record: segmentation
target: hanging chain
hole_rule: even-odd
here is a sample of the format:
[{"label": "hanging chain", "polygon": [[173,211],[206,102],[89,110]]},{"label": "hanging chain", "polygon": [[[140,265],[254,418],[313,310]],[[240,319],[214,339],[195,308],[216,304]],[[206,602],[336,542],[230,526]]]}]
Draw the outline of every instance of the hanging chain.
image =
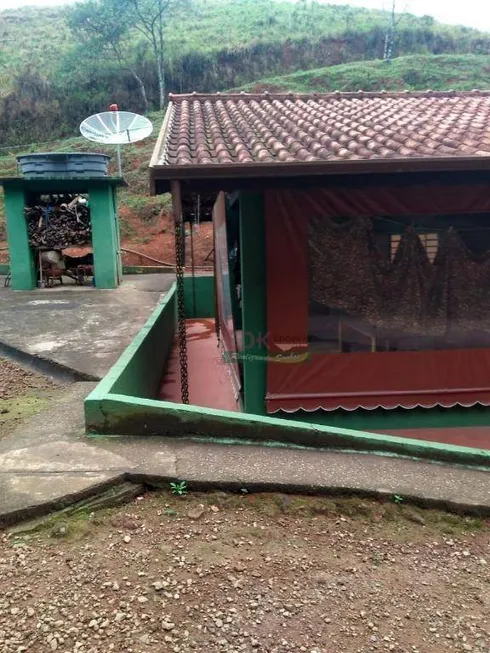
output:
[{"label": "hanging chain", "polygon": [[181,398],[183,404],[189,404],[188,373],[187,347],[185,309],[184,286],[184,259],[183,240],[185,237],[185,227],[183,222],[175,222],[175,229],[176,272],[177,288],[177,307],[178,329],[179,356],[181,385]]}]

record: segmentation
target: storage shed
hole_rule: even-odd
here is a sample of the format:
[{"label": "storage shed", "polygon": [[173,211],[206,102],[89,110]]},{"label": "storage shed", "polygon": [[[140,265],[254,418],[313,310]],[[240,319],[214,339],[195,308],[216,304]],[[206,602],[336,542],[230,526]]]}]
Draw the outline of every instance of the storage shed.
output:
[{"label": "storage shed", "polygon": [[[7,234],[10,262],[9,280],[12,290],[31,290],[52,280],[55,272],[49,261],[55,259],[48,255],[57,255],[61,261],[63,252],[73,247],[89,247],[92,251],[88,258],[90,265],[78,265],[77,261],[83,262],[87,257],[70,257],[75,267],[69,272],[76,281],[85,277],[84,267],[89,269],[95,285],[101,289],[114,289],[122,282],[122,267],[119,224],[117,212],[117,188],[127,185],[123,178],[107,176],[109,156],[95,153],[45,153],[18,156],[18,160],[23,176],[0,179],[4,191]],[[58,266],[56,276],[61,281],[64,268]]]}]

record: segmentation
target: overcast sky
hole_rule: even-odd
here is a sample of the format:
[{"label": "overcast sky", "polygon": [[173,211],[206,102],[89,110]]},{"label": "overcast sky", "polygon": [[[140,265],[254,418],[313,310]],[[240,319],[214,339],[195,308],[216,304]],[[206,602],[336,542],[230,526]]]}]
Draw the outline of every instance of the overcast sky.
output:
[{"label": "overcast sky", "polygon": [[[397,0],[397,8],[401,11],[406,7],[409,12],[420,15],[429,14],[442,22],[462,24],[490,31],[490,0]],[[0,9],[19,7],[27,4],[41,6],[64,4],[75,0],[0,0]],[[384,8],[389,8],[391,4],[390,0],[324,0],[337,4],[349,4],[353,6],[361,6],[379,9]]]}]

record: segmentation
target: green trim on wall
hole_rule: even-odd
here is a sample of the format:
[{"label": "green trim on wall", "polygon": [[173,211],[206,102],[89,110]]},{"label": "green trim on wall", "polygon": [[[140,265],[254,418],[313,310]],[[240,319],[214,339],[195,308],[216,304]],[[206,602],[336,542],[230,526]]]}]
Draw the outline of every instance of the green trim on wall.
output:
[{"label": "green trim on wall", "polygon": [[267,331],[266,302],[266,269],[265,230],[263,197],[262,193],[240,192],[239,200],[240,212],[240,236],[242,299],[242,324],[245,348],[243,362],[244,408],[247,413],[261,415],[265,414],[266,374],[266,363],[267,349],[264,343]]},{"label": "green trim on wall", "polygon": [[[215,316],[215,290],[214,275],[197,275],[193,277],[187,274],[184,278],[184,297],[186,316],[188,319],[197,318],[211,318]],[[194,296],[196,303],[196,311],[193,310]]]}]

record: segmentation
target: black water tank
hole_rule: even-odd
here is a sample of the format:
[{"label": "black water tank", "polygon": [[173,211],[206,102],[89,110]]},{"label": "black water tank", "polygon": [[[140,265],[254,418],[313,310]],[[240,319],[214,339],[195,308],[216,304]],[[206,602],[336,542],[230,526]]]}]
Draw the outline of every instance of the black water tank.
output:
[{"label": "black water tank", "polygon": [[36,154],[18,155],[17,160],[22,172],[26,178],[90,178],[103,177],[107,176],[110,157],[104,154],[92,153],[40,153]]}]

